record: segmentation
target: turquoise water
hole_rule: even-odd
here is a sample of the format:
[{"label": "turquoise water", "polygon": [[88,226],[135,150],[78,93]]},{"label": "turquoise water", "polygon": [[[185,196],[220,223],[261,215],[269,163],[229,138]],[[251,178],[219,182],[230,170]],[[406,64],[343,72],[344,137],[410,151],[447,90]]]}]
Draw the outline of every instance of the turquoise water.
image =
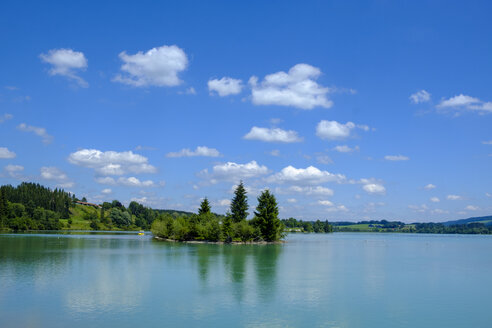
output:
[{"label": "turquoise water", "polygon": [[291,234],[283,245],[206,245],[156,242],[149,237],[130,234],[16,234],[0,234],[0,327],[7,327],[261,327],[492,327],[492,236],[337,233],[326,235]]}]

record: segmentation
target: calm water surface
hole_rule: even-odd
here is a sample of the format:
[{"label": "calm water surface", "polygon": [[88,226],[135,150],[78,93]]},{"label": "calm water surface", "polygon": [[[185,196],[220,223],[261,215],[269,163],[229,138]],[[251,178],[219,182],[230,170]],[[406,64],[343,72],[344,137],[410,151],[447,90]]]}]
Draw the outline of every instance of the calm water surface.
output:
[{"label": "calm water surface", "polygon": [[0,327],[236,327],[486,327],[492,327],[492,236],[336,233],[327,235],[291,234],[284,245],[205,245],[156,242],[151,237],[128,234],[8,234],[0,235]]}]

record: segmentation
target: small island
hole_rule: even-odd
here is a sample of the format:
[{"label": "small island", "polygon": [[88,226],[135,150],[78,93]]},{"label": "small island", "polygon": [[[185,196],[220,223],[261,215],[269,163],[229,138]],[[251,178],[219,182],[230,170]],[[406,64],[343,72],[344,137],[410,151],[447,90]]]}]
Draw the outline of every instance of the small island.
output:
[{"label": "small island", "polygon": [[219,216],[212,213],[209,201],[206,196],[201,203],[198,213],[191,216],[174,218],[168,214],[161,215],[152,224],[151,230],[156,239],[170,241],[216,243],[278,243],[286,236],[284,225],[278,217],[278,205],[275,197],[268,189],[263,191],[258,198],[258,204],[252,220],[247,220],[248,214],[248,203],[245,189],[242,180],[235,190],[233,199],[231,200],[230,211],[224,216]]}]

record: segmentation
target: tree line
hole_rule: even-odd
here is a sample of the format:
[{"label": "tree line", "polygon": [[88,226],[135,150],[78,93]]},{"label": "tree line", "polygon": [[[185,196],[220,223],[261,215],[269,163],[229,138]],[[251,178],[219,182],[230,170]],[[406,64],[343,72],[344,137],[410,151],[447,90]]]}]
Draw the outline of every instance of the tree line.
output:
[{"label": "tree line", "polygon": [[263,191],[258,198],[258,204],[252,220],[247,220],[249,207],[248,203],[247,194],[242,181],[241,181],[234,191],[234,195],[230,205],[230,209],[225,216],[217,216],[212,213],[210,204],[206,196],[201,203],[197,213],[187,217],[182,216],[175,218],[166,213],[160,214],[153,223],[151,230],[155,236],[162,238],[180,241],[200,241],[223,242],[229,243],[234,242],[257,242],[261,241],[272,242],[280,240],[285,237],[284,226],[278,217],[278,205],[275,196],[268,190]]},{"label": "tree line", "polygon": [[282,220],[283,223],[288,230],[293,232],[318,233],[329,233],[333,232],[333,226],[326,219],[323,223],[321,220],[311,221],[296,220],[296,219],[291,217],[291,218]]},{"label": "tree line", "polygon": [[67,219],[70,215],[70,208],[74,203],[75,196],[59,188],[52,190],[39,184],[23,182],[16,187],[9,185],[0,186],[0,229],[25,230],[56,230],[61,229],[60,219]]}]

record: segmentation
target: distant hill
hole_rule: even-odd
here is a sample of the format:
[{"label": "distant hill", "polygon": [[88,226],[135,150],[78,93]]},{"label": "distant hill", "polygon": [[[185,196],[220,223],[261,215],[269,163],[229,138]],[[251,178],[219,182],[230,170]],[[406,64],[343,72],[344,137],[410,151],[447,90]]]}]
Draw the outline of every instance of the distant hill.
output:
[{"label": "distant hill", "polygon": [[486,225],[487,226],[492,226],[492,216],[485,216],[481,217],[475,217],[464,219],[442,222],[446,226],[459,225],[471,223],[482,223]]}]

